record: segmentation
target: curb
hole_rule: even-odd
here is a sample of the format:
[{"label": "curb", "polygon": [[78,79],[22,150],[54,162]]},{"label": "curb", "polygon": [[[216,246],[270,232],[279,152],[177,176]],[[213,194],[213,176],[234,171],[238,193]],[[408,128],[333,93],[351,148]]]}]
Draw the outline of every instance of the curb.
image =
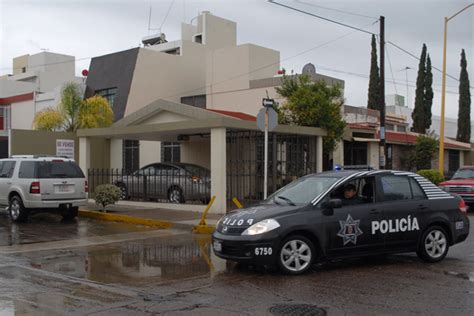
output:
[{"label": "curb", "polygon": [[182,228],[183,225],[176,225],[172,222],[168,221],[151,219],[142,218],[125,215],[113,214],[86,210],[80,209],[78,215],[81,217],[89,218],[107,221],[121,222],[126,223],[153,227],[157,227],[165,229],[176,228]]}]

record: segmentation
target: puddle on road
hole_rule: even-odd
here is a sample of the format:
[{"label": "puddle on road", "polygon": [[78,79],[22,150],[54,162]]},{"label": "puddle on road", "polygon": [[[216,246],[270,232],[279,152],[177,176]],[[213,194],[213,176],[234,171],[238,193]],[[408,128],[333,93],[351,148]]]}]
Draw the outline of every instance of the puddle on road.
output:
[{"label": "puddle on road", "polygon": [[473,282],[474,282],[474,272],[467,273],[463,273],[451,271],[444,271],[444,274],[447,275],[453,276],[459,278]]},{"label": "puddle on road", "polygon": [[148,283],[179,279],[205,275],[214,275],[226,270],[228,264],[223,260],[216,257],[212,253],[210,236],[194,236],[189,234],[170,236],[115,244],[73,249],[35,253],[26,253],[19,256],[28,258],[32,267],[48,271],[108,284],[144,285]]},{"label": "puddle on road", "polygon": [[62,221],[60,215],[47,213],[36,214],[30,217],[26,223],[12,223],[7,214],[0,212],[0,246],[7,246],[23,244],[30,244],[71,239],[84,238],[84,237],[110,235],[123,233],[124,231],[129,232],[136,232],[156,230],[156,228],[115,222],[99,221],[83,218],[79,218],[73,221]]}]

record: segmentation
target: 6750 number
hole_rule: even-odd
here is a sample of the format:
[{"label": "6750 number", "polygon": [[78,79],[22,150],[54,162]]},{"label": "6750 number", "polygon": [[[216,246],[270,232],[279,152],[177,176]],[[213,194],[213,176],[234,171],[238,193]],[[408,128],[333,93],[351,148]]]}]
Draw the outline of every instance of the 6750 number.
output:
[{"label": "6750 number", "polygon": [[258,247],[256,248],[255,249],[255,255],[260,256],[267,256],[272,255],[273,250],[272,249],[271,247]]}]

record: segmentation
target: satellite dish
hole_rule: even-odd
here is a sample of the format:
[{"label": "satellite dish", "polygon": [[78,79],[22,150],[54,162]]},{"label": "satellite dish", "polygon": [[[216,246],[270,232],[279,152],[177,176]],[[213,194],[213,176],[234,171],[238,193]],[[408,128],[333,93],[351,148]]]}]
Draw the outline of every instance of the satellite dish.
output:
[{"label": "satellite dish", "polygon": [[305,65],[302,70],[302,73],[307,75],[311,75],[316,74],[316,70],[314,65],[311,63],[309,63]]}]

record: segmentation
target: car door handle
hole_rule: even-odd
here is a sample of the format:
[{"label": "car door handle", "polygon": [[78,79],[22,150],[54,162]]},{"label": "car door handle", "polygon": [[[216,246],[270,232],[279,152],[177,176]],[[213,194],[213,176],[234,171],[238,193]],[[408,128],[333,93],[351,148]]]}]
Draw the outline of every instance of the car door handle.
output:
[{"label": "car door handle", "polygon": [[426,205],[421,204],[418,206],[418,210],[424,210],[428,208]]},{"label": "car door handle", "polygon": [[373,209],[369,211],[369,214],[379,214],[380,213],[377,209]]},{"label": "car door handle", "polygon": [[13,183],[11,182],[7,182],[8,185],[9,183],[9,185]]}]

